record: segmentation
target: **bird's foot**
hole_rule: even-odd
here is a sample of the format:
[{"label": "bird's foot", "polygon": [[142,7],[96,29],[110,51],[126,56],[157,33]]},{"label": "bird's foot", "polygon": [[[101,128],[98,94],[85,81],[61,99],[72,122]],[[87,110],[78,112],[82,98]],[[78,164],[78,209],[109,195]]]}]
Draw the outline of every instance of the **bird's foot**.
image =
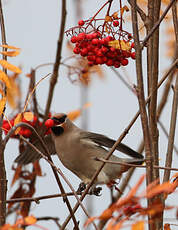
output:
[{"label": "bird's foot", "polygon": [[102,189],[102,187],[96,187],[95,185],[91,187],[89,191],[90,196],[91,195],[100,196],[101,194],[100,193]]},{"label": "bird's foot", "polygon": [[86,189],[86,184],[83,182],[82,181],[79,185],[78,190],[77,188],[77,193],[80,194]]}]

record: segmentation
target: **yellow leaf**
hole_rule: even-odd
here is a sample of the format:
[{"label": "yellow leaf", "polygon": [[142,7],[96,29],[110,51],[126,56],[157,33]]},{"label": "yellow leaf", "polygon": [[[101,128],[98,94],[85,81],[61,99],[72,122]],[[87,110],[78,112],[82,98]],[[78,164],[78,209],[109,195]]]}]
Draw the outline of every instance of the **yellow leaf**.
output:
[{"label": "yellow leaf", "polygon": [[115,41],[110,41],[109,44],[109,46],[116,48],[114,49],[119,49],[129,51],[131,47],[129,42],[125,42],[124,40],[113,40]]},{"label": "yellow leaf", "polygon": [[[19,113],[15,119],[14,122],[14,126],[22,121],[23,115],[22,117],[22,113]],[[16,136],[18,134],[21,128],[20,127],[16,129],[15,134]]]},{"label": "yellow leaf", "polygon": [[8,87],[7,90],[7,100],[10,106],[14,109],[16,109],[18,102],[17,98],[18,100],[21,96],[21,92],[19,87],[17,83],[16,84],[16,79],[18,76],[18,74],[14,74],[13,76],[9,77],[9,79],[11,87],[10,90]]},{"label": "yellow leaf", "polygon": [[6,101],[7,99],[5,95],[2,95],[2,98],[0,100],[0,115],[4,112],[5,104],[6,106]]},{"label": "yellow leaf", "polygon": [[24,112],[23,115],[25,119],[25,120],[30,121],[32,121],[34,117],[34,114],[31,112]]},{"label": "yellow leaf", "polygon": [[20,74],[22,71],[20,68],[11,64],[5,60],[0,60],[0,65],[4,68],[16,73]]},{"label": "yellow leaf", "polygon": [[132,230],[144,230],[144,221],[138,221],[132,225]]},{"label": "yellow leaf", "polygon": [[25,224],[28,225],[32,225],[36,223],[37,221],[37,219],[33,216],[28,216],[24,218],[25,220]]},{"label": "yellow leaf", "polygon": [[21,49],[14,46],[4,45],[0,45],[0,47],[7,48],[8,49],[12,49],[19,50]]},{"label": "yellow leaf", "polygon": [[11,88],[11,84],[10,83],[9,78],[1,69],[0,72],[0,80],[4,82],[8,88]]},{"label": "yellow leaf", "polygon": [[7,56],[11,57],[15,57],[15,56],[19,55],[20,51],[18,50],[14,51],[4,51],[0,52],[1,54]]}]

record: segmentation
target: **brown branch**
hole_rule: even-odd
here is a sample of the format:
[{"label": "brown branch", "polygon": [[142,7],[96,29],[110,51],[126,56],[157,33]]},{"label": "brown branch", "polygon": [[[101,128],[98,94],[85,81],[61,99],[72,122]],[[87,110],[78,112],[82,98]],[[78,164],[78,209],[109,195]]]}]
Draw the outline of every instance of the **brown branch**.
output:
[{"label": "brown branch", "polygon": [[160,18],[154,25],[151,30],[147,35],[142,42],[141,49],[143,49],[146,43],[150,38],[155,31],[159,26],[162,21],[165,17],[171,7],[175,1],[176,0],[171,0],[171,1],[165,10]]},{"label": "brown branch", "polygon": [[[3,142],[2,135],[2,131],[3,115],[0,115],[0,226],[4,225],[5,224],[6,216],[6,203],[7,185],[6,172],[5,168],[4,155],[4,147],[2,143]],[[6,39],[5,26],[3,13],[2,4],[1,0],[0,1],[0,18],[1,34],[2,44],[5,45],[6,45]],[[6,96],[6,87],[4,84],[3,89],[4,92]],[[3,54],[3,59],[5,60],[8,58],[4,55]],[[7,69],[6,71],[3,67],[4,72],[7,73]],[[7,50],[5,49],[3,48],[3,50]],[[4,106],[4,110],[5,112],[5,108]]]},{"label": "brown branch", "polygon": [[57,217],[46,216],[44,217],[38,217],[36,218],[38,222],[39,221],[44,221],[53,220],[56,224],[59,229],[60,230],[61,226],[58,222],[59,220],[59,218]]},{"label": "brown branch", "polygon": [[61,12],[61,18],[60,29],[58,41],[57,45],[56,58],[53,70],[52,79],[51,77],[49,91],[46,107],[45,110],[44,122],[48,117],[48,116],[50,109],[51,104],[54,92],[54,89],[57,82],[59,70],[61,58],[62,48],[64,33],[66,18],[66,0],[62,0],[61,3],[62,3]]},{"label": "brown branch", "polygon": [[[145,25],[146,27],[146,21],[147,17],[145,13],[138,5],[137,3],[136,5],[136,9],[140,16],[140,17]],[[132,1],[131,0],[127,0],[130,5],[132,5]]]},{"label": "brown branch", "polygon": [[[131,164],[124,162],[118,162],[114,161],[106,160],[102,158],[97,157],[95,158],[94,159],[94,160],[107,163],[118,165],[128,166],[136,168],[145,168],[148,166],[142,165]],[[153,168],[165,170],[174,171],[178,171],[178,168],[164,167],[157,165],[153,165]]]},{"label": "brown branch", "polygon": [[[174,95],[173,99],[172,110],[170,126],[170,130],[169,134],[168,145],[166,157],[166,167],[171,167],[172,162],[173,144],[174,144],[175,132],[177,116],[178,102],[178,75],[177,73],[176,81],[174,89]],[[165,182],[169,180],[170,175],[170,171],[168,170],[166,170],[164,174],[164,178],[163,181]]]},{"label": "brown branch", "polygon": [[[46,196],[33,197],[17,198],[6,200],[7,203],[25,202],[30,202],[28,201],[35,202],[38,204],[40,203],[39,201],[41,200],[54,198],[61,197],[74,196],[74,193],[73,192],[70,192],[62,194],[44,195]],[[76,190],[76,194],[81,195],[81,193],[77,191]]]}]

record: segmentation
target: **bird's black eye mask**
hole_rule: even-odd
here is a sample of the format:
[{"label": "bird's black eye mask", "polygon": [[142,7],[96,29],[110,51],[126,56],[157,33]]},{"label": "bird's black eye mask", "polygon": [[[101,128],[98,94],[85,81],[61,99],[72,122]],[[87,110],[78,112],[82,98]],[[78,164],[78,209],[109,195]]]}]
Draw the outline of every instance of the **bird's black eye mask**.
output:
[{"label": "bird's black eye mask", "polygon": [[57,126],[65,122],[67,115],[65,115],[59,118],[54,117],[51,119],[55,122],[55,126],[51,127],[51,129],[55,136],[59,136],[64,132],[64,128],[60,126]]},{"label": "bird's black eye mask", "polygon": [[55,125],[59,125],[65,122],[67,115],[65,115],[59,118],[53,117],[52,119],[55,123]]}]

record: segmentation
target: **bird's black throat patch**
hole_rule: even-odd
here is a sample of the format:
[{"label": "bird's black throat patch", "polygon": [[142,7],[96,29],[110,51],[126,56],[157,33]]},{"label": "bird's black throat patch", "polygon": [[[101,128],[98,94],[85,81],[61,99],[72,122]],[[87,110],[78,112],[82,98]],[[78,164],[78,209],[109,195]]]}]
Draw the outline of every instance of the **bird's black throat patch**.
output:
[{"label": "bird's black throat patch", "polygon": [[64,131],[64,129],[60,126],[55,126],[51,127],[51,129],[55,136],[60,136]]}]

